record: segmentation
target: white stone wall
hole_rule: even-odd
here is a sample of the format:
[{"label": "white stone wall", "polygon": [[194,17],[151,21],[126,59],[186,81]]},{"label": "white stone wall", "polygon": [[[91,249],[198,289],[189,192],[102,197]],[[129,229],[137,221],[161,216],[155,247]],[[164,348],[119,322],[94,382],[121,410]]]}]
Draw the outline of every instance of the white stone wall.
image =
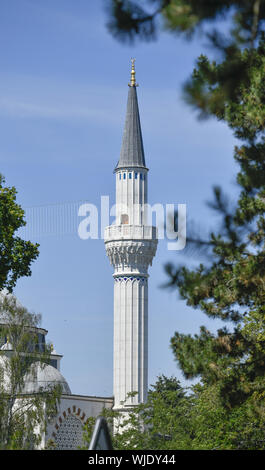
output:
[{"label": "white stone wall", "polygon": [[125,169],[121,170],[116,173],[116,224],[118,225],[122,224],[121,215],[128,215],[128,225],[146,225],[148,216],[145,206],[147,203],[147,185],[148,169],[134,168],[130,169]]}]

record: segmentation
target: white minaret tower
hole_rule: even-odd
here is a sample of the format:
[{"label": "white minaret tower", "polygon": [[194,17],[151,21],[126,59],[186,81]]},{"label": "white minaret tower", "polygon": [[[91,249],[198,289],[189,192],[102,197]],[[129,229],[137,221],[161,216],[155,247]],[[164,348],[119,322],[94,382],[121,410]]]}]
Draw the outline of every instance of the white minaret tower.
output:
[{"label": "white minaret tower", "polygon": [[[156,228],[148,225],[147,194],[147,183],[148,171],[145,161],[136,89],[134,59],[132,59],[131,81],[129,87],[126,118],[121,152],[119,161],[115,169],[116,179],[116,219],[114,224],[106,228],[104,240],[107,254],[114,270],[114,409],[125,411],[138,404],[146,401],[148,384],[148,269],[156,252],[157,244],[157,234]],[[138,392],[135,396],[127,398],[130,392]]]}]

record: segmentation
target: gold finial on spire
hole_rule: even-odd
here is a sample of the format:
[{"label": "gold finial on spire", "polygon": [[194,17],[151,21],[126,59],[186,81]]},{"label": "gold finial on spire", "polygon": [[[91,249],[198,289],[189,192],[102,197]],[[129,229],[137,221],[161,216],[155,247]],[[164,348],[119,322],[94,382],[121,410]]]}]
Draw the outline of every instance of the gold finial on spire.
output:
[{"label": "gold finial on spire", "polygon": [[137,83],[136,85],[135,76],[135,58],[131,58],[131,65],[132,63],[131,70],[131,80],[129,84],[130,87],[137,86],[139,85]]}]

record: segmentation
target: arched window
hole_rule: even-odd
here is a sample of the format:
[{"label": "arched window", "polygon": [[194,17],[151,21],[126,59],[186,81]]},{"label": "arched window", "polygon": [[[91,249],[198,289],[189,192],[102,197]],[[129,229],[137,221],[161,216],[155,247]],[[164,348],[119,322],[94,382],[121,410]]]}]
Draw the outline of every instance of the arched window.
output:
[{"label": "arched window", "polygon": [[72,415],[68,415],[63,421],[58,430],[56,434],[55,440],[56,446],[56,450],[75,450],[82,445],[83,428],[83,424],[77,417]]}]

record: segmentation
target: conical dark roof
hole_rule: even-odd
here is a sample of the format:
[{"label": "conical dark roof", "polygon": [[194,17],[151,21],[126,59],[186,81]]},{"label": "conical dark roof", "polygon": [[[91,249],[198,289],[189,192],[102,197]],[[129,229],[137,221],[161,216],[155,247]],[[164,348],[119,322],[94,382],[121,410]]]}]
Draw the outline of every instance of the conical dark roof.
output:
[{"label": "conical dark roof", "polygon": [[129,88],[127,106],[126,118],[123,136],[122,146],[119,161],[115,169],[116,170],[123,168],[130,167],[146,167],[145,160],[142,136],[138,104],[136,86],[131,86],[130,84]]}]

